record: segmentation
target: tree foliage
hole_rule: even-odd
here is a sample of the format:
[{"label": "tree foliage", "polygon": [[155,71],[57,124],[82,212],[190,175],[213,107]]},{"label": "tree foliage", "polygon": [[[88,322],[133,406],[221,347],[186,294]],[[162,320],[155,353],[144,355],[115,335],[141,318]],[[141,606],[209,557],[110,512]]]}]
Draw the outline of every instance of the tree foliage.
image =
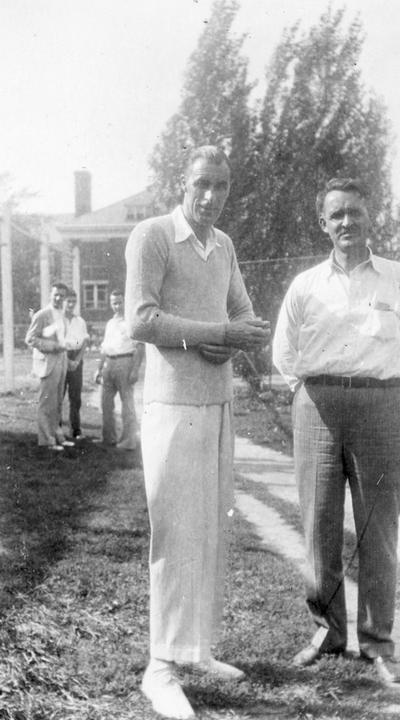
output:
[{"label": "tree foliage", "polygon": [[330,245],[326,235],[321,232],[315,212],[315,196],[326,180],[334,176],[361,178],[370,190],[370,212],[374,230],[371,238],[376,249],[389,254],[393,229],[389,158],[390,136],[385,109],[378,98],[363,83],[360,68],[360,58],[364,37],[359,17],[347,23],[344,9],[334,10],[329,6],[307,31],[298,22],[284,31],[267,65],[265,96],[257,109],[250,109],[251,86],[247,80],[247,62],[243,55],[243,38],[232,35],[232,24],[238,9],[237,0],[215,0],[210,20],[189,60],[179,110],[170,120],[152,158],[159,197],[169,209],[179,198],[178,179],[186,149],[193,145],[214,142],[229,136],[232,147],[233,182],[231,194],[219,224],[234,240],[240,261],[255,262],[242,265],[247,285],[258,312],[274,321],[286,287],[296,273],[319,261],[319,255],[328,255]]},{"label": "tree foliage", "polygon": [[215,0],[209,19],[195,49],[189,60],[184,79],[179,110],[170,118],[159,142],[155,147],[151,160],[159,205],[169,209],[179,201],[181,195],[180,178],[188,153],[192,147],[204,144],[222,144],[229,153],[234,181],[221,223],[229,231],[231,217],[235,221],[241,210],[241,206],[251,189],[248,184],[250,174],[248,169],[252,161],[250,142],[253,120],[249,105],[249,97],[252,87],[247,80],[247,61],[241,54],[244,37],[234,35],[231,28],[239,6],[238,0]]},{"label": "tree foliage", "polygon": [[387,213],[390,206],[391,196],[387,159],[388,131],[384,110],[377,99],[363,87],[358,61],[363,43],[362,26],[357,18],[348,27],[344,27],[344,10],[333,12],[329,7],[307,33],[300,33],[298,25],[285,33],[275,52],[267,72],[267,89],[261,114],[261,133],[258,150],[262,157],[257,228],[261,243],[258,252],[274,256],[309,254],[324,251],[327,246],[316,221],[314,206],[316,192],[328,178],[335,176],[361,177],[370,190],[371,216],[376,223],[377,241],[385,240],[382,225],[382,210]]}]

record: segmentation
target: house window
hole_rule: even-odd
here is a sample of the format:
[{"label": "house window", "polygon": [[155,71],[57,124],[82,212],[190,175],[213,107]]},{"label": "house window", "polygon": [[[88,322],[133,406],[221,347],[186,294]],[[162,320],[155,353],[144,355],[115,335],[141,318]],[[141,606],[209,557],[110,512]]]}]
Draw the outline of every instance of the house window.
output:
[{"label": "house window", "polygon": [[83,286],[83,307],[88,310],[106,309],[108,306],[108,282],[85,282]]}]

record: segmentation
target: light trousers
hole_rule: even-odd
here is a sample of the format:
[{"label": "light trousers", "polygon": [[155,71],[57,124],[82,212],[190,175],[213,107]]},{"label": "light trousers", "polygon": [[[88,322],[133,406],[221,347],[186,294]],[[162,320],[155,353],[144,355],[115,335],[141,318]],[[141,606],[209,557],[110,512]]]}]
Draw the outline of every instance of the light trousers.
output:
[{"label": "light trousers", "polygon": [[225,557],[226,537],[233,506],[233,436],[231,403],[202,407],[151,403],[145,406],[142,419],[142,449],[146,490],[151,529],[150,566],[150,651],[152,657],[179,663],[195,663],[208,659],[221,616],[225,574]]},{"label": "light trousers", "polygon": [[[103,429],[103,439],[106,444],[118,444],[126,449],[135,449],[138,444],[137,432],[138,428],[134,402],[134,384],[130,379],[132,367],[132,357],[122,357],[107,358],[103,370],[103,380],[101,396]],[[117,434],[115,411],[115,397],[118,392],[121,400],[121,411],[122,431],[119,438]]]},{"label": "light trousers", "polygon": [[344,649],[347,640],[342,558],[345,488],[348,481],[350,489],[359,548],[358,609],[358,638],[361,652],[370,657],[393,655],[394,648],[391,637],[395,608],[400,475],[400,388],[347,388],[305,384],[297,391],[293,405],[295,470],[305,535],[309,572],[306,578],[307,603],[315,622],[330,629],[323,650]]},{"label": "light trousers", "polygon": [[40,379],[38,406],[38,446],[45,446],[55,445],[60,432],[60,425],[62,417],[62,407],[67,366],[67,359],[65,351],[57,354],[56,362],[49,375]]}]

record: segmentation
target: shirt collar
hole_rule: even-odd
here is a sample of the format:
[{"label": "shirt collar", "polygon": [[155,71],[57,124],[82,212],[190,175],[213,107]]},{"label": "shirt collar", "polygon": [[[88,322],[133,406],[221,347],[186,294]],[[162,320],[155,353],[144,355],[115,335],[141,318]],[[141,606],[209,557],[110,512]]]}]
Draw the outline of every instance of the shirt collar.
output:
[{"label": "shirt collar", "polygon": [[[198,240],[192,228],[185,217],[183,211],[182,206],[178,206],[171,212],[175,230],[175,242],[178,243],[182,242],[188,239],[193,239]],[[214,227],[212,225],[207,240],[207,244],[212,243],[213,247],[217,246],[220,247],[220,243],[217,241]]]},{"label": "shirt collar", "polygon": [[[362,262],[353,269],[363,269],[368,267],[372,267],[376,272],[381,273],[383,269],[379,257],[374,255],[369,247],[368,250],[369,254],[366,260]],[[329,269],[329,274],[332,274],[334,272],[344,272],[342,268],[335,262],[334,251],[333,249],[329,256],[327,261]]]}]

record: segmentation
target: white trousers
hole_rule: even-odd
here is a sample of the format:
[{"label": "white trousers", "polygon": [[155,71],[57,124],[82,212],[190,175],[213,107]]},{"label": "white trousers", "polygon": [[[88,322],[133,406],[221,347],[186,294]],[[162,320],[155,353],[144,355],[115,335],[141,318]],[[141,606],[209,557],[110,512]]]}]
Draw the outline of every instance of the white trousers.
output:
[{"label": "white trousers", "polygon": [[150,652],[152,657],[179,663],[195,663],[207,659],[221,615],[225,573],[225,541],[233,504],[233,431],[231,403],[206,406],[189,406],[152,403],[145,406],[142,421],[142,449],[146,490],[151,529],[150,568]]}]

